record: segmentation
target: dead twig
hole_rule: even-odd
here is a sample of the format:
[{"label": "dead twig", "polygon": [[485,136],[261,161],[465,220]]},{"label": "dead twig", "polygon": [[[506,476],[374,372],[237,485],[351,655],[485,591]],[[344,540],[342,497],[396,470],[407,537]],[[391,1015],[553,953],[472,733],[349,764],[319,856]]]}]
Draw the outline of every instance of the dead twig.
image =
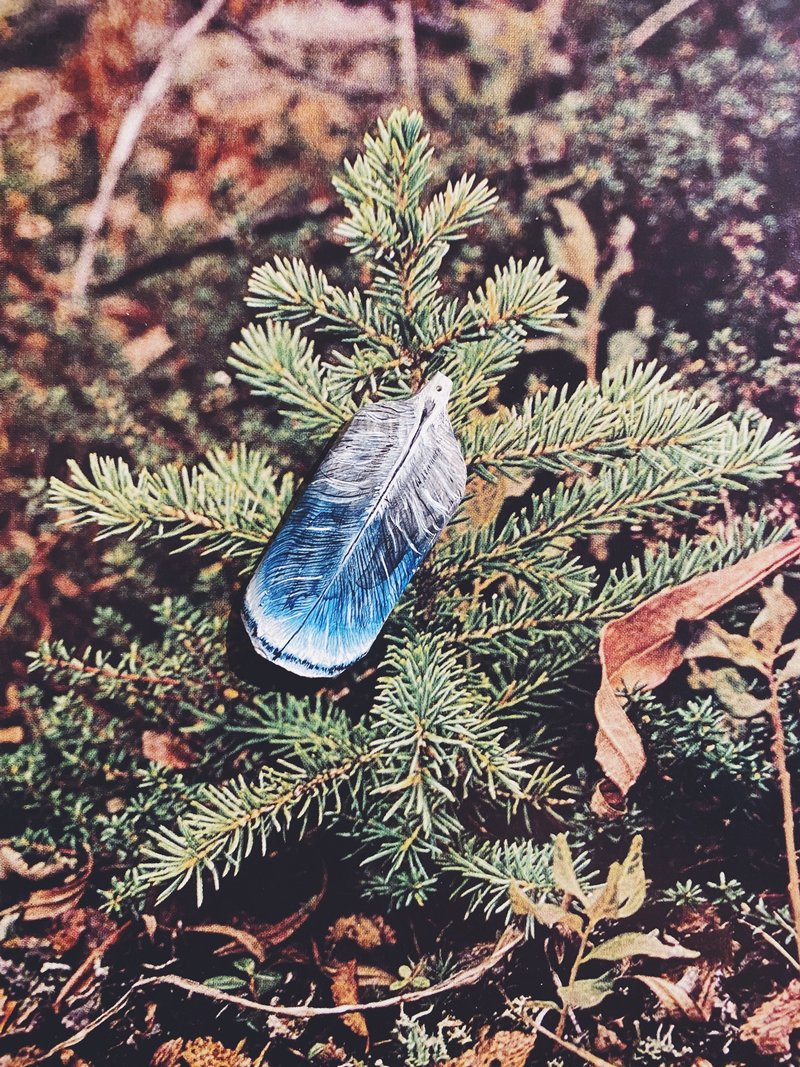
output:
[{"label": "dead twig", "polygon": [[108,950],[123,936],[132,925],[130,919],[116,928],[97,946],[92,950],[73,973],[59,992],[53,1004],[54,1009],[58,1010],[70,996],[81,989],[85,980],[92,972]]},{"label": "dead twig", "polygon": [[255,56],[265,65],[292,79],[342,97],[347,100],[357,103],[386,99],[388,92],[378,86],[355,82],[349,82],[345,79],[333,77],[292,62],[286,55],[280,40],[270,41],[262,35],[256,34],[249,25],[240,23],[235,20],[225,18],[222,22],[223,27],[246,42]]},{"label": "dead twig", "polygon": [[0,633],[4,630],[21,594],[27,585],[37,577],[43,571],[49,554],[59,539],[59,534],[45,534],[40,540],[35,552],[28,565],[13,581],[0,592]]},{"label": "dead twig", "polygon": [[770,719],[773,733],[772,744],[773,763],[780,793],[783,815],[783,830],[787,862],[788,882],[788,892],[797,953],[800,961],[800,877],[794,821],[794,810],[791,787],[791,779],[786,760],[785,734],[778,696],[778,683],[773,660],[769,676],[770,696],[767,712]]},{"label": "dead twig", "polygon": [[102,175],[97,194],[89,213],[73,276],[72,297],[76,303],[83,301],[92,275],[98,239],[121,174],[132,152],[146,117],[168,89],[181,58],[193,40],[204,31],[224,5],[225,0],[206,0],[201,9],[177,30],[167,45],[161,58],[139,95],[124,116]]},{"label": "dead twig", "polygon": [[148,259],[124,268],[120,274],[91,286],[93,296],[102,297],[116,293],[150,277],[186,266],[198,258],[214,255],[225,255],[236,250],[240,245],[245,234],[261,237],[268,237],[289,231],[309,221],[323,220],[335,214],[336,208],[333,202],[322,202],[318,199],[313,207],[305,203],[270,205],[255,214],[251,219],[235,228],[229,225],[222,227],[217,234],[189,247],[167,249]]},{"label": "dead twig", "polygon": [[696,4],[698,0],[671,0],[649,16],[633,31],[625,37],[622,43],[623,51],[635,51],[640,48],[668,24]]},{"label": "dead twig", "polygon": [[412,0],[398,0],[395,4],[395,19],[399,75],[403,98],[409,107],[420,107],[421,103],[419,76],[419,68],[416,41],[415,19]]},{"label": "dead twig", "polygon": [[[262,1003],[221,991],[177,975],[165,975],[140,978],[109,1008],[77,1033],[66,1039],[30,1063],[43,1063],[63,1052],[80,1044],[91,1034],[122,1011],[138,991],[153,986],[168,986],[218,1002],[268,1015],[289,1018],[312,1018],[324,1016],[336,1016],[401,1006],[409,1003],[428,999],[475,984],[524,940],[524,933],[508,927],[489,953],[482,959],[446,980],[426,989],[406,991],[385,999],[361,1004],[347,1004],[317,1007],[308,1005],[291,1006]],[[604,1061],[589,1060],[600,1065],[607,1067]],[[554,1036],[543,1030],[547,1036]]]}]

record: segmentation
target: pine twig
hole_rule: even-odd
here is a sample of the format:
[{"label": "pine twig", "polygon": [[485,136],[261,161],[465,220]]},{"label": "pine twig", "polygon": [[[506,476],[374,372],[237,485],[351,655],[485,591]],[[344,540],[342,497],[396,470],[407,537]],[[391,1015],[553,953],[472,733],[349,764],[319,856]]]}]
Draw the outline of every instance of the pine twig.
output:
[{"label": "pine twig", "polygon": [[203,32],[225,4],[225,0],[206,0],[201,9],[177,30],[167,45],[161,58],[140,93],[123,118],[101,179],[97,194],[89,213],[75,267],[71,297],[76,304],[83,301],[92,275],[98,239],[121,174],[130,157],[144,122],[154,106],[164,95],[185,52],[194,39]]}]

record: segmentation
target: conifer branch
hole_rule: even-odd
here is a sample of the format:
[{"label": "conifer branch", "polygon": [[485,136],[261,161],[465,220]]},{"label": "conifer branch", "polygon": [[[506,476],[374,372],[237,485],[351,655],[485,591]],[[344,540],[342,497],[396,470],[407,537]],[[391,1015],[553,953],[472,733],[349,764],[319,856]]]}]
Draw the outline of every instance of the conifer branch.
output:
[{"label": "conifer branch", "polygon": [[312,343],[302,337],[299,329],[292,330],[285,324],[268,321],[265,328],[259,325],[243,329],[241,341],[233,345],[234,356],[229,359],[239,378],[251,386],[255,395],[279,398],[280,411],[315,440],[328,440],[355,413],[355,405],[349,395],[334,402],[329,386],[328,369],[315,354]]},{"label": "conifer branch", "polygon": [[228,456],[218,449],[211,452],[195,467],[164,466],[153,470],[143,469],[135,475],[125,460],[90,455],[88,475],[73,461],[68,461],[73,482],[51,479],[49,499],[51,506],[70,512],[63,520],[77,526],[96,523],[100,528],[99,538],[122,534],[131,539],[142,536],[151,541],[177,539],[179,550],[197,547],[204,553],[215,552],[227,558],[251,558],[260,553],[291,498],[294,483],[285,475],[280,481],[263,453],[238,444]]}]

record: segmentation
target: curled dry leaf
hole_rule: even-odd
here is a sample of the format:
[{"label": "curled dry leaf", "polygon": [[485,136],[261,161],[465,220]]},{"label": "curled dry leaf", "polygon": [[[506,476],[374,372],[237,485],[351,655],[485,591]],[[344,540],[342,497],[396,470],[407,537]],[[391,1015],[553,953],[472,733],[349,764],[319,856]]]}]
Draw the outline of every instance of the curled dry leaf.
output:
[{"label": "curled dry leaf", "polygon": [[[358,973],[356,961],[352,959],[344,962],[337,962],[331,970],[331,993],[334,1004],[340,1005],[346,1004],[350,1005],[359,1003]],[[342,1020],[352,1032],[361,1037],[368,1040],[369,1035],[365,1016],[360,1012],[349,1012],[342,1016]]]},{"label": "curled dry leaf", "polygon": [[88,854],[83,866],[66,878],[62,884],[48,888],[35,890],[18,906],[21,911],[21,918],[25,921],[36,921],[55,918],[74,908],[83,896],[92,873],[93,865],[92,857]]},{"label": "curled dry leaf", "polygon": [[234,942],[249,955],[260,963],[264,963],[266,958],[264,947],[258,939],[247,931],[225,924],[210,923],[212,924],[199,924],[186,927],[186,933],[200,933],[224,938],[229,942]]},{"label": "curled dry leaf", "polygon": [[[598,727],[596,746],[598,764],[623,796],[630,790],[645,766],[644,750],[637,731],[627,716],[618,691],[639,688],[650,690],[662,683],[682,661],[685,649],[676,635],[677,624],[684,620],[698,621],[706,618],[738,596],[746,592],[800,556],[800,536],[769,546],[722,570],[703,575],[652,596],[626,615],[605,625],[600,636],[601,684],[594,703]],[[595,811],[606,805],[594,803]]]},{"label": "curled dry leaf", "polygon": [[762,1003],[745,1022],[740,1031],[740,1036],[743,1040],[753,1042],[761,1054],[771,1056],[782,1056],[791,1053],[790,1040],[792,1032],[800,1027],[800,980],[793,979],[787,987],[776,992]]},{"label": "curled dry leaf", "polygon": [[648,987],[655,995],[669,1016],[676,1018],[685,1018],[695,1022],[709,1021],[688,992],[674,982],[658,976],[636,975],[636,979]]},{"label": "curled dry leaf", "polygon": [[688,968],[677,982],[658,976],[639,975],[633,976],[639,981],[646,985],[656,996],[668,1015],[675,1018],[684,1018],[697,1022],[709,1022],[717,1001],[718,973],[715,968],[693,966]]},{"label": "curled dry leaf", "polygon": [[0,847],[0,881],[4,881],[10,877],[14,876],[28,882],[36,883],[47,880],[62,873],[67,865],[61,860],[49,862],[41,861],[31,864],[16,850],[7,843],[2,843]]}]

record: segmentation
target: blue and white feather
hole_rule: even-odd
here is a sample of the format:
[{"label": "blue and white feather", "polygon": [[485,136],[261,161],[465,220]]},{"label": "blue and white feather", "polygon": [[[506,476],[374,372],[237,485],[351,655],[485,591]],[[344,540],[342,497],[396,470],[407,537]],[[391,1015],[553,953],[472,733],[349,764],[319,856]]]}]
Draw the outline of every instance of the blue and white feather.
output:
[{"label": "blue and white feather", "polygon": [[247,588],[242,616],[257,653],[297,674],[307,676],[335,676],[366,654],[411,578],[462,499],[466,481],[466,467],[446,411],[452,383],[444,374],[437,374],[416,394],[408,399],[376,402],[361,409],[327,456],[270,543]]}]

